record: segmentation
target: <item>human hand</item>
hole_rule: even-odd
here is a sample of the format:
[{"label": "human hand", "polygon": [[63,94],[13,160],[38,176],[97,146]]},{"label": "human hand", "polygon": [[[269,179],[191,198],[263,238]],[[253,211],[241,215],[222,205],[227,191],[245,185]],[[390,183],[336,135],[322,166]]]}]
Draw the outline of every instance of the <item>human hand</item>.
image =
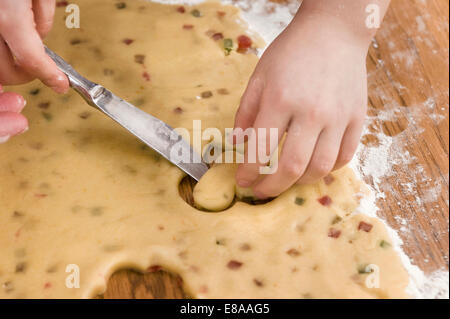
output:
[{"label": "human hand", "polygon": [[4,93],[1,84],[0,87],[0,144],[6,142],[9,138],[18,134],[22,133],[28,129],[28,122],[26,118],[20,113],[24,107],[26,103],[23,97],[15,93],[10,92]]},{"label": "human hand", "polygon": [[[287,133],[279,160],[277,172],[270,175],[259,175],[259,168],[267,163],[244,163],[239,166],[236,175],[238,185],[242,187],[251,187],[258,198],[276,197],[295,183],[311,183],[348,163],[352,158],[358,145],[367,107],[367,92],[365,60],[369,41],[355,36],[346,25],[337,20],[321,15],[310,15],[302,19],[296,19],[272,44],[266,51],[258,64],[245,93],[235,119],[235,128],[267,128],[266,141],[269,141],[269,128],[277,128],[279,141]],[[258,141],[257,133],[248,138]],[[244,158],[248,159],[248,150]],[[271,144],[271,151],[275,150]]]},{"label": "human hand", "polygon": [[42,40],[51,29],[55,8],[55,0],[0,0],[0,143],[5,142],[11,137],[28,130],[28,120],[20,113],[26,104],[25,100],[19,95],[11,92],[3,93],[2,85],[17,85],[39,78],[42,82],[58,93],[67,92],[69,85],[67,77],[58,69],[56,65],[46,54]]},{"label": "human hand", "polygon": [[67,91],[69,86],[67,77],[59,70],[54,62],[46,55],[42,40],[50,30],[52,26],[55,9],[55,0],[0,0],[0,83],[4,85],[12,85],[21,84],[32,80],[37,77],[45,84],[58,93],[63,93]]}]

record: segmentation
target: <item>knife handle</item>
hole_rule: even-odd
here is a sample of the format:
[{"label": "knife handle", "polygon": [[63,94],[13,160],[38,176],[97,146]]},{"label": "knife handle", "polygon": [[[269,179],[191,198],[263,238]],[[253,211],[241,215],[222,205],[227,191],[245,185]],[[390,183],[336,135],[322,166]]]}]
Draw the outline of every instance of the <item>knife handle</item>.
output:
[{"label": "knife handle", "polygon": [[104,91],[103,87],[87,79],[82,76],[69,64],[62,58],[46,46],[44,46],[47,54],[56,64],[59,69],[67,76],[71,87],[84,99],[85,99],[88,104],[94,107],[97,107],[94,102]]}]

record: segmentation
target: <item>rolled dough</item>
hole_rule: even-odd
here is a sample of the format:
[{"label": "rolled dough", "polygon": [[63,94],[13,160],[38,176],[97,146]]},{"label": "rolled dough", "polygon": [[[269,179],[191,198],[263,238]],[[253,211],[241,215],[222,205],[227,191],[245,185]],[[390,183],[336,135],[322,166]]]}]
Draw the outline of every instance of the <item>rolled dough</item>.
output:
[{"label": "rolled dough", "polygon": [[[25,113],[31,121],[30,131],[0,146],[0,298],[90,298],[105,291],[108,279],[115,270],[128,267],[144,271],[158,265],[181,275],[187,292],[197,298],[404,298],[408,277],[381,222],[362,215],[350,215],[358,203],[356,195],[364,187],[347,167],[325,180],[309,186],[296,186],[268,204],[253,206],[238,201],[224,212],[209,213],[198,210],[185,203],[178,194],[178,185],[183,176],[182,172],[151,151],[111,120],[88,106],[74,92],[58,97],[38,81],[15,89],[29,100]],[[210,3],[181,8],[141,1],[75,0],[81,9],[81,29],[66,29],[64,7],[58,7],[54,29],[46,44],[87,77],[109,88],[118,95],[173,126],[192,129],[192,119],[202,119],[204,127],[232,127],[234,114],[249,77],[257,62],[256,55],[236,52],[236,39],[247,32],[236,8]],[[366,281],[374,272],[366,271],[367,265],[379,266],[379,288],[367,288]],[[222,184],[230,182],[234,176],[225,177],[228,168],[218,166],[211,174],[218,174]],[[230,55],[225,54],[224,43],[223,38],[235,39]],[[74,287],[72,279],[74,266],[79,268],[80,287]],[[215,185],[215,177],[206,175],[204,184]]]}]

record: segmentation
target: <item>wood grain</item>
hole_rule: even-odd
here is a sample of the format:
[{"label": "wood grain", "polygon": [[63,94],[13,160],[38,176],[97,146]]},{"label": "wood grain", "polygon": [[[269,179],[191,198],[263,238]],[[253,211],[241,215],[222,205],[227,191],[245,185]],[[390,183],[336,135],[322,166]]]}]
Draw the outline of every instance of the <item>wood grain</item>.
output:
[{"label": "wood grain", "polygon": [[[370,114],[376,115],[378,110],[399,112],[392,120],[376,120],[370,125],[373,133],[381,131],[385,134],[396,138],[398,150],[411,159],[409,163],[394,164],[395,174],[384,179],[382,189],[386,194],[386,199],[378,202],[381,209],[380,215],[395,229],[408,229],[399,233],[405,243],[404,249],[413,262],[427,273],[443,268],[448,269],[449,240],[448,236],[449,218],[448,204],[449,140],[449,82],[448,63],[449,53],[448,30],[448,18],[449,2],[444,0],[417,1],[403,0],[394,0],[388,12],[383,26],[376,36],[376,41],[370,50],[368,60]],[[402,187],[409,184],[413,189]],[[369,175],[365,181],[371,183]]]},{"label": "wood grain", "polygon": [[114,274],[109,281],[107,290],[101,298],[108,299],[185,299],[189,297],[184,292],[182,288],[182,281],[180,277],[163,271],[158,271],[145,274],[130,270],[121,270]]},{"label": "wood grain", "polygon": [[[378,189],[386,194],[385,198],[378,201],[381,217],[387,221],[390,226],[397,230],[404,242],[404,249],[413,262],[427,273],[440,269],[448,269],[449,243],[448,231],[449,227],[449,193],[448,189],[449,155],[449,62],[449,3],[445,0],[393,0],[384,22],[376,37],[367,59],[369,94],[369,108],[368,115],[374,117],[369,126],[369,132],[363,136],[363,143],[370,147],[375,147],[381,142],[378,137],[380,133],[393,138],[393,150],[410,160],[393,163],[394,173],[383,178]],[[180,284],[180,278],[161,271],[145,274],[122,270],[114,274],[109,282],[104,298],[182,298],[186,297]],[[188,202],[192,200],[192,183],[185,181],[180,189]],[[375,187],[373,176],[366,176],[365,181]],[[389,117],[379,117],[379,114],[396,114]]]}]

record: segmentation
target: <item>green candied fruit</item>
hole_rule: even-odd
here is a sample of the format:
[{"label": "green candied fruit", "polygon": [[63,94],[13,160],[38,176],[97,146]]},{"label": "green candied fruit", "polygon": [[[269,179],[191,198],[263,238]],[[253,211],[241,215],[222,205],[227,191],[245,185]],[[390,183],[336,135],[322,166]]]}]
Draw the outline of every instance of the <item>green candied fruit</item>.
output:
[{"label": "green candied fruit", "polygon": [[295,204],[301,206],[305,203],[306,200],[305,199],[300,197],[296,197],[295,200]]},{"label": "green candied fruit", "polygon": [[229,55],[233,49],[233,40],[228,38],[224,39],[224,48],[226,55]]},{"label": "green candied fruit", "polygon": [[116,3],[116,8],[120,10],[121,9],[125,9],[127,7],[126,3],[122,2],[118,2],[120,3]]},{"label": "green candied fruit", "polygon": [[380,247],[383,248],[387,248],[391,247],[391,244],[388,242],[384,240],[381,240],[379,244]]},{"label": "green candied fruit", "polygon": [[45,117],[43,118],[50,122],[51,120],[52,122],[53,117],[51,113],[46,112],[42,112],[42,116]]},{"label": "green candied fruit", "polygon": [[367,267],[370,265],[369,264],[362,264],[358,266],[358,270],[357,268],[359,274],[365,274],[372,273],[372,269]]},{"label": "green candied fruit", "polygon": [[197,9],[195,9],[191,11],[191,15],[197,18],[201,17],[202,16],[201,12]]},{"label": "green candied fruit", "polygon": [[226,242],[226,240],[222,238],[218,239],[216,239],[216,245],[223,246],[225,246]]},{"label": "green candied fruit", "polygon": [[342,217],[338,216],[337,216],[333,219],[332,224],[333,225],[334,225],[342,221]]},{"label": "green candied fruit", "polygon": [[40,89],[34,89],[30,91],[29,94],[32,95],[38,95],[40,93]]}]

